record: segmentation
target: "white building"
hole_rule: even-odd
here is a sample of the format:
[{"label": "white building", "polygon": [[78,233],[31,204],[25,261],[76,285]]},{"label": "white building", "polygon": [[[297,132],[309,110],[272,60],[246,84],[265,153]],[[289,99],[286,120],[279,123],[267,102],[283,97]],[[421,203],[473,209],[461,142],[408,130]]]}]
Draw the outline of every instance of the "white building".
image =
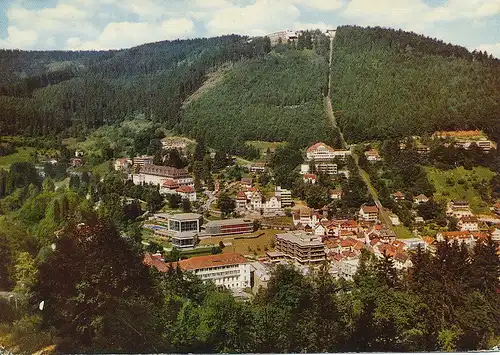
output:
[{"label": "white building", "polygon": [[374,149],[370,150],[369,150],[364,153],[366,158],[369,162],[377,162],[382,160],[382,158],[380,156],[378,151]]},{"label": "white building", "polygon": [[400,225],[400,221],[398,216],[394,214],[390,214],[392,215],[389,215],[389,218],[392,224],[392,225],[396,226]]},{"label": "white building", "polygon": [[273,196],[269,198],[262,204],[263,212],[266,214],[270,214],[280,212],[282,207],[280,198],[276,196]]},{"label": "white building", "polygon": [[187,199],[191,202],[193,202],[197,200],[196,192],[193,186],[184,185],[179,187],[175,190],[177,194],[179,194],[182,199]]},{"label": "white building", "polygon": [[291,191],[286,189],[284,189],[279,186],[277,186],[275,192],[275,196],[280,197],[281,202],[281,206],[284,208],[285,207],[290,207],[292,204],[292,200]]},{"label": "white building", "polygon": [[357,271],[359,266],[359,258],[355,259],[343,259],[340,263],[339,272],[339,276],[342,277],[347,280],[353,280],[353,278]]},{"label": "white building", "polygon": [[250,263],[241,254],[235,253],[224,253],[222,254],[194,257],[179,261],[178,266],[183,270],[192,272],[204,281],[212,281],[215,285],[227,288],[233,290],[241,290],[251,286],[251,272]]},{"label": "white building", "polygon": [[321,217],[320,217],[319,213],[313,212],[310,208],[306,207],[301,207],[298,211],[294,212],[292,216],[293,218],[293,222],[294,226],[298,226],[299,224],[305,227],[309,227],[312,228],[316,226],[319,222]]},{"label": "white building", "polygon": [[133,158],[133,164],[135,167],[139,167],[139,168],[145,165],[149,165],[153,164],[153,156],[141,155],[143,156],[138,156]]},{"label": "white building", "polygon": [[479,229],[479,222],[477,217],[473,216],[465,216],[460,219],[458,223],[458,227],[460,228],[460,231],[478,231]]},{"label": "white building", "polygon": [[127,158],[119,158],[121,159],[117,159],[114,164],[114,169],[118,171],[119,170],[123,170],[128,168],[132,166],[133,162],[131,159]]},{"label": "white building", "polygon": [[156,185],[161,186],[168,180],[172,180],[180,186],[184,185],[193,186],[195,182],[188,172],[184,169],[178,169],[173,167],[153,165],[145,165],[141,167],[141,168],[139,173],[132,175],[132,179],[134,184],[138,185],[143,184],[152,184]]},{"label": "white building", "polygon": [[378,208],[375,206],[369,206],[363,205],[360,209],[358,214],[360,219],[364,221],[371,222],[376,222],[378,219]]},{"label": "white building", "polygon": [[344,159],[352,153],[348,150],[343,150],[335,149],[322,142],[318,142],[307,149],[306,156],[308,160],[321,161],[325,161],[332,160],[336,158],[340,158]]},{"label": "white building", "polygon": [[198,235],[201,230],[201,226],[203,223],[203,218],[200,214],[190,213],[179,213],[181,214],[167,215],[167,225],[168,225],[166,234],[170,237],[173,245],[179,248],[191,248],[195,246],[198,239]]}]

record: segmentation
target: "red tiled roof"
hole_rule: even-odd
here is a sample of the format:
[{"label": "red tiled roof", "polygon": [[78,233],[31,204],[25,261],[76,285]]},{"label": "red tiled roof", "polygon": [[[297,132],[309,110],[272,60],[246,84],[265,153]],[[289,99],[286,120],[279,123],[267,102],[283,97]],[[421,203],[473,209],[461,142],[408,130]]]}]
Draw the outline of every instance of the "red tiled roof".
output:
[{"label": "red tiled roof", "polygon": [[364,213],[378,213],[378,209],[377,206],[369,206],[363,205],[361,208]]},{"label": "red tiled roof", "polygon": [[244,192],[243,191],[239,191],[237,195],[237,199],[245,199],[246,201],[246,196]]},{"label": "red tiled roof", "polygon": [[153,255],[149,253],[146,253],[143,259],[143,264],[147,266],[154,267],[159,271],[162,272],[167,272],[169,268],[169,265],[162,261],[157,258],[153,257]]},{"label": "red tiled roof", "polygon": [[348,238],[341,241],[341,247],[349,247],[354,246],[359,242],[352,238]]},{"label": "red tiled roof", "polygon": [[185,186],[180,186],[180,187],[176,189],[176,192],[183,193],[191,193],[195,192],[195,189],[191,186],[183,185]]},{"label": "red tiled roof", "polygon": [[428,245],[430,245],[434,243],[435,242],[435,238],[434,238],[430,236],[427,236],[423,237],[424,242]]},{"label": "red tiled roof", "polygon": [[247,259],[240,254],[236,253],[222,253],[224,254],[209,255],[205,256],[193,257],[188,259],[182,260],[177,263],[180,268],[184,270],[197,270],[202,268],[206,268],[222,266],[227,265],[235,265],[247,263]]},{"label": "red tiled roof", "polygon": [[315,151],[318,147],[322,146],[326,148],[326,149],[330,151],[334,151],[335,150],[331,147],[322,142],[317,142],[319,143],[316,143],[307,149],[307,152],[311,152]]},{"label": "red tiled roof", "polygon": [[166,179],[163,184],[163,186],[168,187],[175,188],[179,186],[179,185],[175,180],[171,179]]},{"label": "red tiled roof", "polygon": [[314,174],[304,174],[304,178],[307,179],[314,179],[314,180],[316,179],[316,175]]}]

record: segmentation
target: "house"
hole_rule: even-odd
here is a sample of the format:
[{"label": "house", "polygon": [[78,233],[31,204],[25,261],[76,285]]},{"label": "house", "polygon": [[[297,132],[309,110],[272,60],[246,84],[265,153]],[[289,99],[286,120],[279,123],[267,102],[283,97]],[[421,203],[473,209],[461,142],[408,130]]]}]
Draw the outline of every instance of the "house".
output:
[{"label": "house", "polygon": [[197,200],[196,192],[193,186],[184,185],[179,187],[175,190],[177,192],[176,193],[180,195],[182,199],[187,199],[191,202],[193,202]]},{"label": "house", "polygon": [[358,258],[356,259],[346,260],[342,260],[340,263],[339,272],[339,276],[347,280],[351,280],[352,281],[354,276],[357,272],[359,265],[360,259]]},{"label": "house", "polygon": [[138,156],[133,158],[133,163],[134,167],[142,168],[145,165],[152,165],[153,163],[153,156],[141,155],[143,156]]},{"label": "house", "polygon": [[366,158],[369,162],[377,162],[382,160],[382,158],[380,156],[378,151],[374,149],[370,149],[372,150],[369,150],[364,153]]},{"label": "house", "polygon": [[485,240],[488,236],[484,233],[479,232],[463,231],[453,231],[449,232],[438,232],[436,235],[436,239],[438,242],[447,241],[451,243],[456,240],[460,243],[464,243],[468,246],[473,246],[477,240]]},{"label": "house", "polygon": [[399,217],[395,214],[390,214],[389,217],[390,220],[392,225],[396,226],[400,225],[400,222]]},{"label": "house", "polygon": [[299,226],[299,224],[304,227],[314,228],[313,227],[319,222],[320,218],[320,217],[319,213],[315,212],[311,209],[307,207],[302,207],[297,211],[295,211],[292,215],[292,217],[293,223],[295,227]]},{"label": "house", "polygon": [[303,176],[303,180],[305,183],[309,183],[314,184],[316,183],[317,176],[314,174],[304,174]]},{"label": "house", "polygon": [[453,200],[448,203],[446,212],[447,216],[451,216],[455,217],[459,219],[463,217],[469,216],[473,216],[469,203],[465,200]]},{"label": "house", "polygon": [[176,191],[180,186],[178,182],[176,180],[172,179],[165,179],[163,183],[160,188],[159,192],[164,195],[169,194],[176,193]]},{"label": "house", "polygon": [[262,208],[262,196],[260,192],[256,190],[251,194],[250,201],[250,208],[255,211],[260,211]]},{"label": "house", "polygon": [[500,215],[500,201],[498,202],[494,205],[494,212],[498,215]]},{"label": "house", "polygon": [[186,139],[173,137],[169,137],[165,138],[161,141],[163,149],[168,150],[176,150],[183,155],[185,155],[188,144],[188,142]]},{"label": "house", "polygon": [[[314,166],[316,171],[316,172],[321,173],[328,175],[334,175],[338,174],[338,168],[337,164],[329,162],[315,162]],[[301,169],[300,173],[304,175],[305,174],[309,174],[310,172],[310,164],[301,164]]]},{"label": "house", "polygon": [[241,185],[245,187],[250,188],[253,186],[253,182],[252,178],[242,178],[241,181]]},{"label": "house", "polygon": [[299,262],[300,264],[321,262],[326,260],[325,247],[320,237],[314,235],[308,234],[303,231],[296,231],[294,232],[289,232],[275,235],[276,251],[283,253],[288,258]]},{"label": "house", "polygon": [[272,214],[281,211],[282,206],[281,205],[281,201],[280,197],[274,196],[267,198],[263,204],[262,205],[263,212],[266,214]]},{"label": "house", "polygon": [[284,189],[279,186],[277,186],[275,190],[275,196],[280,198],[282,208],[286,207],[290,207],[292,204],[291,190]]},{"label": "house", "polygon": [[127,169],[132,166],[132,160],[128,158],[121,158],[114,161],[114,169],[118,171]]},{"label": "house", "polygon": [[249,261],[240,254],[236,253],[224,253],[221,254],[193,257],[176,262],[167,264],[151,256],[151,254],[146,254],[143,261],[145,265],[154,267],[161,272],[167,272],[170,267],[178,267],[184,271],[190,271],[203,281],[212,281],[215,285],[233,290],[241,290],[250,286],[251,273]]},{"label": "house", "polygon": [[204,236],[231,235],[234,234],[246,234],[253,233],[255,229],[254,221],[251,219],[243,219],[235,219],[215,220],[207,222],[203,227],[204,230],[202,234]]},{"label": "house", "polygon": [[132,180],[136,185],[147,184],[152,184],[160,186],[164,184],[166,180],[170,179],[175,181],[180,186],[184,185],[193,186],[195,182],[188,172],[184,169],[179,169],[172,167],[167,166],[149,165],[143,165],[140,169],[139,173],[132,175]]},{"label": "house", "polygon": [[462,216],[458,222],[458,226],[460,229],[460,231],[478,231],[479,229],[478,218],[474,216]]},{"label": "house", "polygon": [[251,287],[254,294],[259,291],[260,288],[267,288],[268,283],[271,277],[271,271],[267,265],[260,261],[250,262],[251,270]]},{"label": "house", "polygon": [[70,159],[70,166],[75,167],[79,167],[83,166],[83,159],[78,157],[78,158],[75,157]]},{"label": "house", "polygon": [[370,206],[362,205],[359,211],[358,215],[360,219],[360,220],[364,221],[375,222],[378,220],[378,208],[375,206]]},{"label": "house", "polygon": [[394,200],[398,202],[398,201],[402,201],[405,200],[405,195],[400,191],[398,191],[394,193],[391,196]]},{"label": "house", "polygon": [[339,188],[340,189],[333,189],[329,191],[330,198],[333,200],[341,200],[343,195],[343,190]]},{"label": "house", "polygon": [[427,203],[429,200],[429,198],[423,194],[420,194],[413,198],[415,199],[413,200],[415,204]]},{"label": "house", "polygon": [[258,162],[251,164],[249,167],[249,171],[252,173],[263,173],[265,172],[266,164],[265,162]]},{"label": "house", "polygon": [[499,243],[500,243],[500,225],[496,225],[491,233],[491,237],[494,242]]},{"label": "house", "polygon": [[243,191],[239,191],[236,197],[236,209],[239,210],[245,210],[247,207],[247,198],[244,192]]},{"label": "house", "polygon": [[313,228],[314,230],[314,235],[318,236],[322,236],[326,235],[327,232],[327,228],[320,223]]}]

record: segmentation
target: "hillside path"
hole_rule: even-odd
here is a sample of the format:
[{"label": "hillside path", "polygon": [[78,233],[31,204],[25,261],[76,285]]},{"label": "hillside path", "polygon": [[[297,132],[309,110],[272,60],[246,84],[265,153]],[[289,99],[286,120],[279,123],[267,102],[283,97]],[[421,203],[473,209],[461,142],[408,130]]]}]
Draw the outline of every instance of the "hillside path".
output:
[{"label": "hillside path", "polygon": [[390,227],[392,227],[391,221],[389,217],[389,213],[384,209],[378,197],[377,191],[371,183],[368,173],[363,170],[359,165],[359,158],[352,148],[349,147],[346,142],[342,130],[338,126],[334,113],[331,101],[332,74],[331,71],[332,67],[333,51],[333,45],[334,37],[330,37],[330,42],[329,66],[328,85],[328,93],[324,100],[326,111],[329,118],[334,127],[337,128],[340,134],[341,141],[343,148],[351,150],[351,154],[355,162],[358,169],[359,175],[366,185],[369,192],[371,196],[379,210],[379,214],[383,223]]}]

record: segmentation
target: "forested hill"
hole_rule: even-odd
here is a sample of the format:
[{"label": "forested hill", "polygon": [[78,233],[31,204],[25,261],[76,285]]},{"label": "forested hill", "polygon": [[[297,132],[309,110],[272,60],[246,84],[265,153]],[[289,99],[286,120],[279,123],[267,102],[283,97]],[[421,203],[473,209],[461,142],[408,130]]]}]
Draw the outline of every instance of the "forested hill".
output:
[{"label": "forested hill", "polygon": [[483,129],[495,139],[500,139],[500,61],[482,52],[469,52],[465,48],[444,43],[440,41],[412,33],[379,28],[364,28],[352,26],[338,27],[334,43],[332,78],[332,103],[338,112],[337,117],[347,139],[354,142],[366,140],[421,134],[439,129]]},{"label": "forested hill", "polygon": [[217,69],[221,64],[264,55],[270,51],[269,39],[257,38],[250,41],[245,37],[232,35],[214,38],[157,42],[119,51],[95,52],[44,52],[0,51],[0,75],[0,100],[0,133],[5,134],[43,134],[66,131],[66,134],[82,134],[103,124],[115,122],[140,112],[172,127],[177,123],[182,102],[202,84],[208,72]]}]

